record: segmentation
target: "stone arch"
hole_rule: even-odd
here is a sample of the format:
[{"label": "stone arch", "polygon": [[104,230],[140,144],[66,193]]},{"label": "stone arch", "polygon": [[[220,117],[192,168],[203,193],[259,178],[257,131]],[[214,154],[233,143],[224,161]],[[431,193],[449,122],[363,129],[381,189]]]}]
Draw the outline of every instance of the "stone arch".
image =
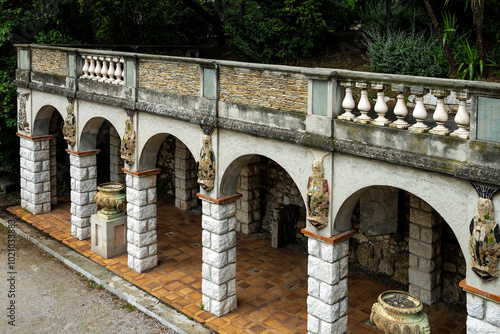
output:
[{"label": "stone arch", "polygon": [[64,118],[63,114],[57,109],[51,105],[45,105],[39,109],[35,116],[33,124],[33,130],[32,135],[35,137],[43,136],[47,136],[51,133],[55,132],[57,130],[56,127],[57,121],[59,117]]},{"label": "stone arch", "polygon": [[83,127],[80,134],[79,151],[88,151],[95,150],[97,145],[97,135],[102,124],[106,121],[111,125],[109,126],[114,128],[115,132],[119,134],[117,125],[105,118],[101,117],[94,117],[89,119]]},{"label": "stone arch", "polygon": [[138,169],[142,171],[143,170],[150,170],[156,168],[156,163],[159,149],[166,137],[170,135],[174,136],[178,140],[185,145],[187,149],[193,158],[196,156],[189,148],[184,141],[173,134],[165,133],[158,133],[153,135],[147,139],[145,144],[141,151],[139,161]]}]

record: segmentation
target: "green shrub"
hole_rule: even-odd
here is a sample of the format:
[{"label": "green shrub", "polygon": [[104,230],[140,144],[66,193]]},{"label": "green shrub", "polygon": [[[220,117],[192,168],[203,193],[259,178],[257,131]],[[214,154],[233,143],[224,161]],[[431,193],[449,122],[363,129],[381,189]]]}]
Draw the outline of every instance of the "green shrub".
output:
[{"label": "green shrub", "polygon": [[399,31],[395,31],[389,34],[373,30],[365,32],[365,41],[367,48],[367,54],[370,60],[370,67],[377,72],[421,76],[446,77],[448,72],[448,65],[439,42],[433,35],[427,37],[422,33],[416,33],[413,28],[410,32]]},{"label": "green shrub", "polygon": [[62,33],[56,30],[51,30],[46,32],[44,31],[39,32],[38,34],[34,36],[35,42],[39,44],[81,44],[81,42],[72,38],[71,36]]}]

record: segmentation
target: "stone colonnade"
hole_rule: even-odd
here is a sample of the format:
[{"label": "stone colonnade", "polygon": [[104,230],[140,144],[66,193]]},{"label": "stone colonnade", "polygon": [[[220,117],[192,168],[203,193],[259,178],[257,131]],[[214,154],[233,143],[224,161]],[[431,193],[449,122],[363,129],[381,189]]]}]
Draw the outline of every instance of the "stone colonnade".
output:
[{"label": "stone colonnade", "polygon": [[237,308],[236,289],[236,201],[241,195],[234,196],[216,200],[198,194],[202,200],[202,226],[203,230],[202,235],[203,254],[202,277],[202,301],[207,311],[219,317]]},{"label": "stone colonnade", "polygon": [[348,238],[355,233],[351,231],[331,238],[320,237],[309,232],[304,229],[303,232],[308,238],[308,250],[309,254],[308,261],[308,288],[307,309],[308,315],[307,324],[308,332],[312,334],[327,333],[343,333],[347,332],[347,310],[348,306],[347,297],[348,252],[349,246]]}]

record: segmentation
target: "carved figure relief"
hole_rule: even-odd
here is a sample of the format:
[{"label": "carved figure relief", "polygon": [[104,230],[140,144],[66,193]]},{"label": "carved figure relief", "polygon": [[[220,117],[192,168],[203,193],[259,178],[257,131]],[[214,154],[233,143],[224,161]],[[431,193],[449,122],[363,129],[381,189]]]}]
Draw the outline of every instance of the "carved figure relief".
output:
[{"label": "carved figure relief", "polygon": [[197,181],[203,189],[208,191],[213,189],[214,185],[215,171],[215,166],[214,153],[212,149],[212,140],[211,135],[213,131],[213,128],[207,127],[202,127],[204,133],[203,138],[203,146],[200,152],[200,158],[197,164],[197,169],[198,179]]},{"label": "carved figure relief", "polygon": [[329,202],[329,192],[328,181],[324,179],[323,162],[322,160],[314,160],[312,166],[313,175],[309,177],[307,198],[308,196],[307,207],[308,211],[307,215],[307,219],[315,228],[325,228],[328,224]]},{"label": "carved figure relief", "polygon": [[30,132],[29,124],[27,120],[26,109],[26,103],[30,93],[25,93],[17,92],[18,96],[20,100],[19,106],[18,127],[19,131],[24,131],[28,133]]},{"label": "carved figure relief", "polygon": [[126,123],[125,128],[125,132],[121,144],[121,158],[124,159],[127,164],[132,165],[135,163],[135,153],[136,137],[136,133],[133,129],[133,112],[127,112],[127,116],[125,122]]},{"label": "carved figure relief", "polygon": [[67,110],[67,114],[63,127],[62,131],[64,138],[70,146],[74,146],[76,142],[76,121],[74,111],[74,99],[70,98],[68,98],[68,102],[69,102],[66,109]]},{"label": "carved figure relief", "polygon": [[471,182],[480,197],[478,203],[478,209],[476,217],[471,220],[470,227],[470,234],[469,249],[471,257],[471,262],[472,270],[482,279],[488,281],[499,277],[499,270],[498,266],[500,258],[500,233],[499,226],[495,223],[494,216],[494,209],[492,201],[493,195],[500,191],[500,188],[494,188],[478,185]]}]

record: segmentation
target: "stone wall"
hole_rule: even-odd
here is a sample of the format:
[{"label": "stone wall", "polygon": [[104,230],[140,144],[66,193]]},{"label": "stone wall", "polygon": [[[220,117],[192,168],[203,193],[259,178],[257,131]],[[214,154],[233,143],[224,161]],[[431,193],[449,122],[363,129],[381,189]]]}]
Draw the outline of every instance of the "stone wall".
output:
[{"label": "stone wall", "polygon": [[176,141],[174,136],[169,135],[165,139],[160,147],[158,154],[156,167],[161,169],[161,170],[158,176],[157,183],[158,196],[162,197],[165,196],[170,197],[175,197],[175,143]]},{"label": "stone wall", "polygon": [[200,92],[200,65],[188,63],[145,60],[140,60],[139,63],[138,73],[139,81],[139,88],[141,88],[182,95],[199,96]]},{"label": "stone wall", "polygon": [[457,239],[448,224],[442,223],[442,242],[442,289],[441,296],[442,300],[459,304],[465,306],[466,300],[466,293],[459,287],[459,283],[466,277],[466,262]]},{"label": "stone wall", "polygon": [[67,56],[65,52],[55,50],[32,48],[32,70],[36,72],[41,72],[60,75],[67,75],[68,65]]},{"label": "stone wall", "polygon": [[353,213],[352,226],[358,232],[349,240],[349,263],[361,265],[363,269],[388,276],[395,281],[404,285],[408,284],[408,260],[409,256],[408,247],[408,229],[409,221],[405,219],[401,223],[400,230],[404,233],[394,233],[375,235],[365,235],[364,231],[360,228],[360,207],[358,203]]},{"label": "stone wall", "polygon": [[481,296],[470,293],[467,293],[467,311],[468,315],[467,320],[467,334],[495,334],[500,333],[500,303],[491,299],[487,299]]},{"label": "stone wall", "polygon": [[261,171],[260,156],[253,156],[243,168],[238,179],[238,184],[237,193],[242,194],[242,198],[236,202],[237,213],[236,211],[237,224],[236,231],[241,232],[245,234],[249,234],[257,232],[260,226],[261,210],[261,205],[260,190],[261,184],[260,175]]},{"label": "stone wall", "polygon": [[261,216],[262,220],[261,227],[266,232],[272,233],[272,225],[278,218],[279,210],[285,205],[292,204],[299,207],[299,217],[296,229],[296,241],[305,245],[306,241],[306,237],[301,233],[301,229],[306,226],[306,212],[305,205],[298,189],[293,180],[281,166],[268,158],[261,157]]},{"label": "stone wall", "polygon": [[297,74],[293,74],[277,73],[265,71],[257,71],[239,68],[221,68],[219,81],[220,99],[224,101],[279,110],[307,113],[308,103],[308,79],[301,75]]}]

